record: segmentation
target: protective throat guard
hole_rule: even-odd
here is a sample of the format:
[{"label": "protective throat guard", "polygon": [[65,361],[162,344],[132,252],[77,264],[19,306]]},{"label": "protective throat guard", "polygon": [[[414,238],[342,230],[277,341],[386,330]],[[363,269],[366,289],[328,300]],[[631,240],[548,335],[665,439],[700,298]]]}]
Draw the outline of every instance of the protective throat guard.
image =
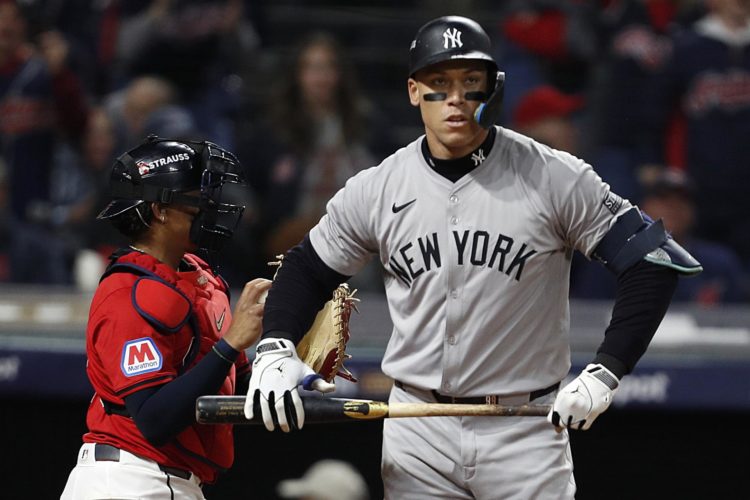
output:
[{"label": "protective throat guard", "polygon": [[688,252],[669,236],[665,229],[661,220],[655,222],[637,208],[632,208],[620,217],[604,237],[592,254],[593,258],[601,262],[605,267],[618,276],[642,259],[654,264],[674,269],[680,274],[689,276],[699,274],[703,269],[700,263]]}]

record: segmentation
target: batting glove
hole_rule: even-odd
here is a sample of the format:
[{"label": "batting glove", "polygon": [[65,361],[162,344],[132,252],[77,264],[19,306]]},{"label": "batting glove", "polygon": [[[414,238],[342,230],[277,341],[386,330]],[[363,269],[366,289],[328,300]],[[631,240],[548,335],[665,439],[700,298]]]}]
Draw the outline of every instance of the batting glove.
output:
[{"label": "batting glove", "polygon": [[268,338],[261,341],[257,348],[244,409],[244,413],[247,419],[252,419],[254,415],[254,402],[258,400],[264,424],[267,430],[271,431],[275,430],[274,411],[281,431],[288,432],[293,428],[302,429],[304,422],[304,409],[297,388],[301,384],[305,390],[316,390],[323,393],[335,390],[335,385],[327,382],[299,359],[294,344],[286,339]]},{"label": "batting glove", "polygon": [[559,433],[564,428],[583,430],[588,430],[596,418],[608,408],[619,385],[619,380],[614,374],[601,364],[589,364],[578,377],[563,388],[559,393],[547,417],[548,421],[553,424]]}]

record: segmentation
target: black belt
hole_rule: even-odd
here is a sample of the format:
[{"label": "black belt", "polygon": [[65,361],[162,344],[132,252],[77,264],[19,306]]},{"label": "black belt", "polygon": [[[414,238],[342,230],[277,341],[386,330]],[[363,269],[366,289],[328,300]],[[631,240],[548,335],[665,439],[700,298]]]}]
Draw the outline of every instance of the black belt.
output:
[{"label": "black belt", "polygon": [[[495,395],[470,397],[456,397],[440,394],[435,390],[430,391],[435,399],[437,403],[462,404],[496,404],[499,399],[503,397]],[[561,383],[557,382],[551,386],[531,392],[529,395],[529,402],[556,391],[559,387]],[[403,390],[409,392],[401,381],[395,379],[394,385]]]},{"label": "black belt", "polygon": [[[107,461],[120,462],[120,449],[110,445],[99,443],[95,443],[94,452],[95,461]],[[190,480],[191,476],[191,472],[183,469],[157,464],[160,470],[164,472],[183,479]]]}]

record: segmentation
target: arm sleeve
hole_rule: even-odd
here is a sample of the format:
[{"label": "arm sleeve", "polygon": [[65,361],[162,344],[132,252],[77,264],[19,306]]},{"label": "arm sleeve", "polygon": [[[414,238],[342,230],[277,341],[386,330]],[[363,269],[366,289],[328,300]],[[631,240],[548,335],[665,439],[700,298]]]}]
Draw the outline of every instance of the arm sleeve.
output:
[{"label": "arm sleeve", "polygon": [[167,443],[194,422],[195,400],[201,395],[217,393],[228,373],[229,369],[239,353],[221,338],[215,345],[221,356],[213,349],[190,370],[166,384],[137,391],[124,398],[125,404],[136,425],[145,438],[155,445],[159,446]]},{"label": "arm sleeve", "polygon": [[334,289],[341,283],[350,278],[333,270],[323,262],[315,250],[307,235],[300,244],[292,248],[286,255],[267,297],[263,320],[264,332],[262,337],[287,338],[296,344],[311,326],[317,313],[331,296]]},{"label": "arm sleeve", "polygon": [[631,372],[651,341],[668,308],[677,285],[678,275],[675,270],[645,261],[641,261],[620,275],[617,282],[617,292],[611,321],[605,333],[605,338],[598,350],[594,362],[603,364],[619,378]]}]

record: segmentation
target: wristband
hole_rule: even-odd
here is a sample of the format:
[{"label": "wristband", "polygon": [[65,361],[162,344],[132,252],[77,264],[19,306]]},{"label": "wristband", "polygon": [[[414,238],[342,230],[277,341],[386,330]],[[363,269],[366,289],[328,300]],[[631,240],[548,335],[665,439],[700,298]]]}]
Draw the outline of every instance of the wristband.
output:
[{"label": "wristband", "polygon": [[230,346],[224,339],[221,339],[212,346],[212,350],[222,359],[231,365],[234,364],[239,352]]}]

